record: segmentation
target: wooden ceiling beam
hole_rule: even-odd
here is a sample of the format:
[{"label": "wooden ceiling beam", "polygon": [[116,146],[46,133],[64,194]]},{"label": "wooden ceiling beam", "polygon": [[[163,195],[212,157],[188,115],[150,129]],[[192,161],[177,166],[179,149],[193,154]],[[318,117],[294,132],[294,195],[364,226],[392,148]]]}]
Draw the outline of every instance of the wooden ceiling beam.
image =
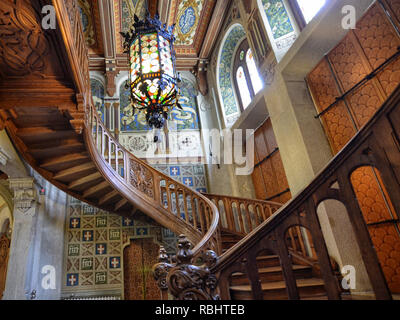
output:
[{"label": "wooden ceiling beam", "polygon": [[158,0],[147,0],[148,2],[148,9],[151,16],[154,17],[155,15],[158,11]]},{"label": "wooden ceiling beam", "polygon": [[214,48],[215,43],[219,35],[224,22],[228,11],[232,4],[232,0],[217,0],[214,9],[213,14],[208,27],[205,38],[201,47],[199,55],[199,59],[209,59],[211,55]]},{"label": "wooden ceiling beam", "polygon": [[98,0],[100,20],[102,37],[103,37],[104,51],[104,57],[107,59],[115,59],[117,50],[116,49],[116,44],[115,33],[116,31],[114,19],[114,6],[113,1],[107,0]]}]

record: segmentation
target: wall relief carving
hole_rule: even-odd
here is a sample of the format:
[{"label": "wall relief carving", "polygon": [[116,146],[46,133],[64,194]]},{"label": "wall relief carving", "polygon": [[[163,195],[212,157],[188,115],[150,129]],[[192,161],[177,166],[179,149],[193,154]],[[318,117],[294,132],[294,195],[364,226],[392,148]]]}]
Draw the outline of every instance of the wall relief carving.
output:
[{"label": "wall relief carving", "polygon": [[34,10],[28,2],[24,1],[17,1],[5,0],[0,2],[0,77],[11,76],[24,76],[30,74],[36,74],[43,75],[46,65],[46,57],[49,52],[49,45],[41,25],[38,14]]}]

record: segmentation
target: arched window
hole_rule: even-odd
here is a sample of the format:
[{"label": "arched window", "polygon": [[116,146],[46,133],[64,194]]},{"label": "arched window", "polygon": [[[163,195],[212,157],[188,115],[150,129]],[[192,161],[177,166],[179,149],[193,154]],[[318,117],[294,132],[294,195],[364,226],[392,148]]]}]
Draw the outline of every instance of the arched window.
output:
[{"label": "arched window", "polygon": [[223,115],[226,126],[231,127],[240,115],[240,109],[235,97],[234,91],[235,91],[234,85],[236,74],[236,69],[232,73],[235,54],[239,44],[246,37],[246,33],[241,24],[234,23],[227,30],[221,45],[218,57],[216,74],[217,72],[217,83]]},{"label": "arched window", "polygon": [[240,108],[242,111],[247,108],[256,94],[262,89],[263,85],[260,77],[258,73],[254,58],[246,38],[240,45],[236,53],[234,61],[234,66],[233,71],[235,76],[234,80],[234,84],[236,92],[238,97],[239,103]]}]

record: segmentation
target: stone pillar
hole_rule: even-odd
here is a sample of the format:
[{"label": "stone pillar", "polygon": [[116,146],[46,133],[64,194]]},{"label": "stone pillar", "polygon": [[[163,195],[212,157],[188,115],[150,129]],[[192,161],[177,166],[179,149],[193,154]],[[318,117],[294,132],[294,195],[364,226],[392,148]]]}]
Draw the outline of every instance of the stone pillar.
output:
[{"label": "stone pillar", "polygon": [[2,300],[24,300],[27,298],[25,290],[25,282],[27,274],[28,254],[32,239],[32,229],[34,218],[36,214],[36,191],[34,187],[34,181],[32,177],[18,178],[9,179],[10,187],[14,194],[14,207],[13,214],[14,218],[13,231],[8,265],[8,269],[5,292]]}]

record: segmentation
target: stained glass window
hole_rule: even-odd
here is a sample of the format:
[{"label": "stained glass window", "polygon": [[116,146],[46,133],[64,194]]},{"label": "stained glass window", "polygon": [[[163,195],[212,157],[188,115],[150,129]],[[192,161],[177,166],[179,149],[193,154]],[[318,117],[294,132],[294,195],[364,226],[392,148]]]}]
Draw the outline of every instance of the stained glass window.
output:
[{"label": "stained glass window", "polygon": [[243,67],[240,66],[237,70],[236,79],[237,79],[238,89],[239,87],[241,101],[244,109],[248,107],[248,106],[251,102],[251,97],[247,82],[244,71]]},{"label": "stained glass window", "polygon": [[260,78],[254,59],[251,49],[248,49],[246,56],[246,60],[247,68],[248,68],[255,95],[256,94],[263,88],[263,84]]},{"label": "stained glass window", "polygon": [[239,46],[238,50],[235,57],[234,64],[235,79],[234,83],[239,102],[240,107],[242,111],[248,107],[254,97],[263,87],[263,83],[259,75],[254,57],[248,43],[246,38]]}]

